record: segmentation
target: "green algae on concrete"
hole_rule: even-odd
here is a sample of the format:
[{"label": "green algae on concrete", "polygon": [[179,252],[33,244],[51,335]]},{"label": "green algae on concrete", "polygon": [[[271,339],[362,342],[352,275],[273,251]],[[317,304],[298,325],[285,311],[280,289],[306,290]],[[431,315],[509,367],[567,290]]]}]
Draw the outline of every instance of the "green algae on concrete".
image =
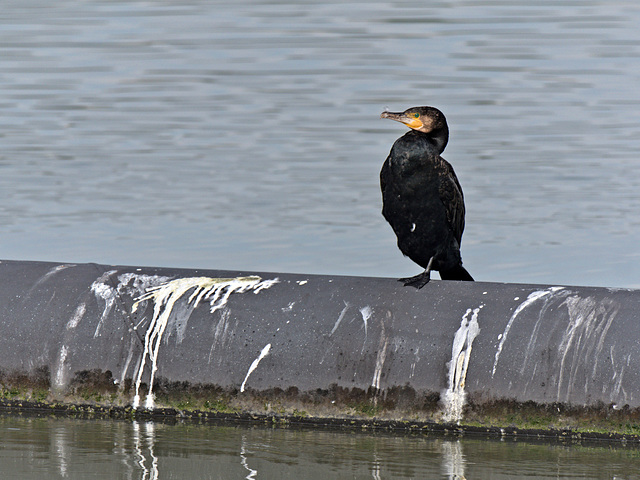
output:
[{"label": "green algae on concrete", "polygon": [[485,434],[495,436],[521,435],[578,439],[583,438],[640,442],[640,409],[618,408],[603,404],[587,407],[559,403],[545,404],[507,400],[478,401],[471,398],[464,409],[464,420],[457,424],[442,422],[442,410],[437,393],[419,395],[406,386],[383,391],[341,388],[335,385],[326,390],[303,392],[294,387],[285,390],[277,388],[261,391],[248,389],[244,392],[212,385],[194,384],[157,379],[156,409],[133,409],[130,404],[133,387],[131,380],[122,385],[115,384],[110,371],[93,370],[77,372],[66,392],[53,394],[47,387],[42,375],[37,378],[27,376],[0,374],[0,410],[13,413],[26,412],[84,417],[133,418],[179,418],[207,421],[270,423],[276,426],[301,425],[420,432],[439,432],[453,434]]}]

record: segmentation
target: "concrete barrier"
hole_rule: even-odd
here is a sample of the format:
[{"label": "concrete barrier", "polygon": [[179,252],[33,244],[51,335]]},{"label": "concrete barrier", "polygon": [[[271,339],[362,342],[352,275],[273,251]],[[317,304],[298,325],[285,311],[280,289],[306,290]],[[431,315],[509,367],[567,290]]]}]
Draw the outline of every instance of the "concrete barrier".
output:
[{"label": "concrete barrier", "polygon": [[311,420],[330,418],[549,429],[566,428],[640,434],[640,291],[589,287],[433,281],[420,291],[404,287],[394,279],[178,269],[14,261],[1,261],[0,266],[0,384],[4,397],[38,402],[91,403],[146,410],[164,406],[189,411],[270,415]]}]

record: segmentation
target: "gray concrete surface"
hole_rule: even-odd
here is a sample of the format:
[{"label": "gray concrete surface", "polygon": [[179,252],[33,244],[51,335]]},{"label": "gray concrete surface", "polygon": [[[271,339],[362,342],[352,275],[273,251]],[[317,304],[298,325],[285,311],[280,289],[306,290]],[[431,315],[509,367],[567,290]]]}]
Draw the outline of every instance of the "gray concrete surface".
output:
[{"label": "gray concrete surface", "polygon": [[0,266],[0,370],[5,390],[20,378],[46,376],[51,393],[64,398],[81,371],[110,371],[116,387],[129,386],[124,399],[136,407],[155,407],[159,384],[164,392],[174,384],[209,385],[240,399],[245,395],[269,404],[269,392],[279,392],[278,402],[286,409],[287,398],[304,397],[308,404],[336,405],[332,415],[349,402],[335,392],[364,392],[372,398],[393,398],[388,408],[405,417],[430,398],[438,403],[438,422],[463,422],[465,406],[471,399],[476,405],[502,400],[550,405],[558,403],[583,407],[606,405],[611,410],[640,408],[640,291],[589,287],[433,281],[420,291],[403,286],[394,279],[261,273],[15,261],[1,261]]}]

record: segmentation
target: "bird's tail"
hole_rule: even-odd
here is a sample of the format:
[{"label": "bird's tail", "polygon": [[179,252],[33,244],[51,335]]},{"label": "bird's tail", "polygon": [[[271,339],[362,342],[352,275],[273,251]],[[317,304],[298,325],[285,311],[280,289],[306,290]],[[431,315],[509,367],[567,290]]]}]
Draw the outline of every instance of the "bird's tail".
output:
[{"label": "bird's tail", "polygon": [[455,267],[447,270],[441,270],[439,271],[441,279],[444,280],[471,281],[475,281],[462,265],[459,265]]}]

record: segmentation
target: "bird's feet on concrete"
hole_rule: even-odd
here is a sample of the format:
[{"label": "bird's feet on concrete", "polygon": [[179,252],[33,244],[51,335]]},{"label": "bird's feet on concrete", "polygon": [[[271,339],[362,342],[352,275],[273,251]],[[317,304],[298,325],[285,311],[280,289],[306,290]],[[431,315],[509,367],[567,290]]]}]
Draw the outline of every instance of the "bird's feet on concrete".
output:
[{"label": "bird's feet on concrete", "polygon": [[432,256],[429,261],[426,269],[421,273],[413,277],[401,278],[397,281],[403,282],[405,286],[410,286],[420,289],[424,287],[430,280],[430,273],[434,258]]},{"label": "bird's feet on concrete", "polygon": [[430,280],[430,272],[425,271],[415,276],[406,278],[401,278],[397,281],[403,282],[405,286],[411,286],[417,288],[415,289],[420,289],[424,287]]}]

